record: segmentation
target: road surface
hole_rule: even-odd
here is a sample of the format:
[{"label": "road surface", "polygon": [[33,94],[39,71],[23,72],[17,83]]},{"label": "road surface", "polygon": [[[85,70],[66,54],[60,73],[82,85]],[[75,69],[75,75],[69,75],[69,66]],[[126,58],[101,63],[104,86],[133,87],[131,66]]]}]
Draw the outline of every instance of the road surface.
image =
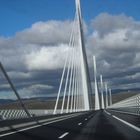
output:
[{"label": "road surface", "polygon": [[[48,121],[39,121],[35,124],[31,124],[30,126],[21,128],[15,129],[14,130],[12,126],[8,126],[13,130],[10,130],[4,131],[0,133],[0,140],[60,140],[58,139],[67,140],[140,140],[140,128],[134,125],[136,122],[135,120],[130,122],[126,122],[119,118],[115,115],[110,112],[101,110],[99,111],[85,112],[83,113],[71,114],[68,116],[59,117]],[[135,122],[134,124],[132,123]]]}]

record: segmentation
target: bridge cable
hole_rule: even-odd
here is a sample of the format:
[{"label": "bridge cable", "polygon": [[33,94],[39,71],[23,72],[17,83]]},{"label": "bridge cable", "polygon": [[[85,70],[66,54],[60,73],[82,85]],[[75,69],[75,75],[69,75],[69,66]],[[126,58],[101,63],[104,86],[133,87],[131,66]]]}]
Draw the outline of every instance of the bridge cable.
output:
[{"label": "bridge cable", "polygon": [[[66,70],[68,59],[68,57],[69,53],[67,53],[64,66],[63,69],[62,75],[61,78],[58,92],[56,101],[54,110],[53,114],[56,114],[56,111],[58,107],[58,104],[60,96],[61,91],[64,78]],[[74,26],[75,22],[74,22],[73,21],[72,30],[70,36],[69,46],[70,46],[72,41],[74,29]],[[75,18],[74,20],[75,21]]]},{"label": "bridge cable", "polygon": [[0,68],[2,71],[4,75],[11,87],[15,94],[18,99],[19,103],[20,101],[21,106],[26,113],[28,117],[31,117],[31,115],[25,106],[18,93],[15,87],[9,77],[1,62],[0,63]]}]

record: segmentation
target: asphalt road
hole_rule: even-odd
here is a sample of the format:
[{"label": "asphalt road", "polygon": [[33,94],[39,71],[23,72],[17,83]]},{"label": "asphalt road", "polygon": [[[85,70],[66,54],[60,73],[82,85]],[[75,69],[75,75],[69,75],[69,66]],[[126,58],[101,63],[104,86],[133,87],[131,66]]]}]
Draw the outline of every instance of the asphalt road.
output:
[{"label": "asphalt road", "polygon": [[72,114],[68,116],[64,116],[60,118],[41,123],[42,122],[38,122],[38,123],[27,128],[21,129],[17,129],[11,130],[5,133],[0,134],[0,140],[56,140],[60,139],[69,140],[140,140],[140,133],[139,128],[137,129],[134,127],[130,125],[123,122],[113,115],[105,111],[101,110],[102,111],[97,111],[87,112],[80,114]]},{"label": "asphalt road", "polygon": [[135,115],[121,112],[116,110],[108,110],[109,114],[110,112],[111,114],[116,116],[119,117],[119,118],[124,120],[134,125],[135,126],[136,126],[140,128],[140,116]]}]

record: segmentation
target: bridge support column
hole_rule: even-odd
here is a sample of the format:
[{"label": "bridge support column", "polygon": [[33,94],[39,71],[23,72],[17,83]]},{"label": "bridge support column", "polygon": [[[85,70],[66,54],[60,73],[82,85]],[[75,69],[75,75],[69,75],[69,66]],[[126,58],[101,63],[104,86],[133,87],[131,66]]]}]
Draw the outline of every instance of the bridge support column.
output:
[{"label": "bridge support column", "polygon": [[83,89],[81,90],[83,90],[84,104],[84,110],[90,110],[89,97],[89,93],[91,89],[91,85],[89,84],[91,84],[89,78],[89,73],[88,69],[87,58],[85,48],[84,37],[83,32],[82,17],[81,13],[80,0],[76,0],[76,11],[78,23],[79,37],[79,42],[80,52],[81,68],[82,84]]},{"label": "bridge support column", "polygon": [[103,110],[105,106],[104,103],[104,96],[103,92],[104,94],[103,87],[103,79],[101,74],[100,77],[100,81],[101,87],[100,92],[101,90],[101,107]]},{"label": "bridge support column", "polygon": [[112,92],[110,88],[109,90],[109,104],[111,107],[112,103]]},{"label": "bridge support column", "polygon": [[93,56],[93,60],[94,70],[94,83],[95,87],[94,85],[95,89],[95,110],[99,110],[100,109],[99,96],[97,82],[96,73],[97,69],[96,68],[96,58],[97,57]]},{"label": "bridge support column", "polygon": [[107,109],[109,104],[108,103],[108,88],[107,83],[105,83],[105,87],[106,97],[106,107]]}]

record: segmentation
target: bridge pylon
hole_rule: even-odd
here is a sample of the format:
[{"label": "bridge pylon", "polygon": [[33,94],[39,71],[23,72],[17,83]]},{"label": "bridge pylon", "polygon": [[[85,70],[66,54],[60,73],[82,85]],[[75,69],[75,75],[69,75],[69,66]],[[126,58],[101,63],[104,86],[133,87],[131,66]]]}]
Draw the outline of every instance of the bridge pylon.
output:
[{"label": "bridge pylon", "polygon": [[76,14],[78,22],[79,32],[79,42],[80,52],[81,56],[80,54],[81,65],[82,81],[83,92],[84,100],[84,109],[86,110],[90,110],[89,95],[90,93],[91,95],[91,85],[90,81],[89,72],[87,58],[85,47],[84,36],[83,27],[82,16],[81,11],[80,0],[76,0]]}]

